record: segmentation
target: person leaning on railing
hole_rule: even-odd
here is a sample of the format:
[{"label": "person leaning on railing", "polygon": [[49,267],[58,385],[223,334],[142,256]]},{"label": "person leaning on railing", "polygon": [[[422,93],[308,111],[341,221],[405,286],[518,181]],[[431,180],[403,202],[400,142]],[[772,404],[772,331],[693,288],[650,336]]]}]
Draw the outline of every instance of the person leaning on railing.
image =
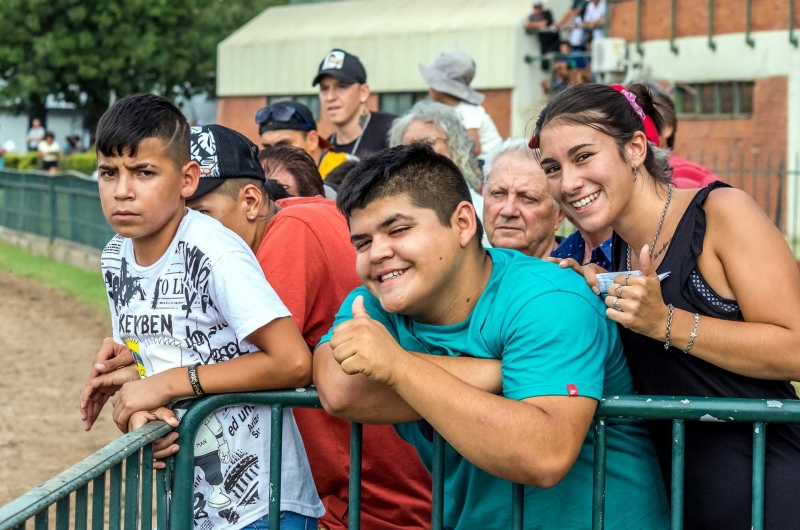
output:
[{"label": "person leaning on railing", "polygon": [[[355,289],[343,303],[330,332],[322,338],[314,356],[314,377],[323,406],[334,415],[365,423],[394,424],[399,434],[416,448],[427,468],[432,469],[432,426],[449,444],[444,459],[444,527],[462,530],[512,528],[511,481],[525,483],[525,528],[549,529],[586,528],[592,512],[593,443],[589,431],[597,404],[603,393],[630,394],[633,388],[615,325],[604,317],[604,305],[576,274],[510,249],[484,249],[481,244],[481,230],[466,182],[452,161],[422,143],[389,148],[361,161],[342,186],[337,203],[348,220],[356,257],[356,269],[365,286]],[[667,529],[668,506],[652,442],[642,422],[609,419],[606,488],[606,529]]]},{"label": "person leaning on railing", "polygon": [[[120,98],[101,118],[97,130],[100,203],[105,217],[117,234],[103,251],[101,260],[111,313],[113,339],[103,343],[115,356],[132,355],[135,365],[90,379],[81,395],[81,413],[88,431],[108,396],[115,394],[113,416],[118,428],[127,433],[132,415],[168,405],[180,417],[194,399],[205,394],[291,388],[308,385],[312,379],[309,350],[286,308],[265,278],[251,249],[238,236],[213,219],[186,208],[185,200],[221,185],[220,172],[228,171],[263,180],[265,175],[256,158],[258,148],[242,136],[216,136],[213,130],[195,131],[200,137],[190,154],[190,128],[184,116],[171,101],[151,94]],[[207,530],[260,530],[270,517],[293,522],[295,528],[315,526],[324,509],[317,494],[302,441],[290,410],[284,412],[280,513],[269,513],[270,484],[269,477],[271,414],[270,407],[243,405],[218,410],[205,418],[194,440],[185,441],[194,458],[193,482],[176,486],[194,489],[194,525]],[[223,147],[237,154],[220,160],[216,152]]]},{"label": "person leaning on railing", "polygon": [[[661,117],[646,86],[636,84],[620,92],[605,85],[578,85],[561,92],[541,111],[530,146],[539,149],[539,161],[548,178],[550,191],[585,230],[597,231],[609,226],[614,230],[612,270],[618,272],[605,300],[608,318],[619,323],[625,352],[639,393],[656,395],[770,399],[778,402],[798,399],[789,381],[800,378],[800,278],[795,259],[778,229],[749,195],[718,181],[701,190],[676,189],[671,182],[667,164],[668,152],[647,141],[646,129],[660,126]],[[714,422],[686,424],[684,529],[750,528],[753,434],[749,424],[722,423],[726,418],[708,418]],[[800,520],[800,505],[795,499],[800,471],[800,425],[770,424],[766,438],[765,529],[795,528]],[[650,423],[665,478],[671,475],[671,425],[663,423]],[[598,295],[597,273],[605,271],[592,264],[582,267],[572,259],[560,263],[581,272]],[[656,273],[670,273],[660,284]],[[628,273],[640,269],[642,277]]]}]

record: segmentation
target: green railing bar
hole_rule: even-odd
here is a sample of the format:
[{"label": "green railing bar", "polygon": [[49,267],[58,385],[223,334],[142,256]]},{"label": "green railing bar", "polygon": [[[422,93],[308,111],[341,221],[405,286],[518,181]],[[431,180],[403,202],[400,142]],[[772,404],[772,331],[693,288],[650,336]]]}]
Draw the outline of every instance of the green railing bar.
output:
[{"label": "green railing bar", "polygon": [[[6,530],[16,527],[47,507],[96,478],[100,477],[113,465],[121,461],[144,445],[170,432],[170,427],[162,422],[153,422],[140,429],[122,436],[72,467],[33,489],[0,509],[0,530]],[[96,503],[98,496],[93,494],[93,499]]]},{"label": "green railing bar", "polygon": [[790,44],[794,46],[794,47],[798,47],[798,43],[800,39],[794,35],[795,3],[796,0],[789,0],[789,22],[788,26],[789,40]]},{"label": "green railing bar", "polygon": [[348,527],[349,530],[360,530],[361,514],[361,487],[362,465],[362,448],[363,426],[361,423],[351,422],[350,433],[350,464],[349,497],[348,516],[349,520]]},{"label": "green railing bar", "polygon": [[69,526],[70,512],[70,497],[66,496],[58,501],[56,505],[56,530],[68,530]]},{"label": "green railing bar", "polygon": [[711,50],[716,51],[716,45],[713,39],[713,30],[714,8],[714,0],[708,0],[707,4],[708,6],[708,45]]},{"label": "green railing bar", "polygon": [[122,517],[121,509],[122,493],[122,474],[123,476],[122,461],[111,468],[109,476],[109,530],[120,530]]},{"label": "green railing bar", "polygon": [[55,179],[50,177],[49,184],[49,193],[50,213],[49,242],[53,244],[57,230],[57,214],[58,210],[57,203],[57,196],[55,190]]},{"label": "green railing bar", "polygon": [[86,530],[88,523],[88,485],[83,485],[76,491],[75,502],[75,530]]},{"label": "green railing bar", "polygon": [[282,445],[283,411],[283,405],[274,403],[271,407],[271,427],[270,450],[269,485],[269,530],[280,530],[281,475]]},{"label": "green railing bar", "polygon": [[747,422],[765,421],[771,423],[800,423],[800,400],[773,400],[722,398],[649,396],[606,396],[599,404],[597,415],[612,417],[637,418],[651,420],[673,420],[677,419],[706,421]]},{"label": "green railing bar", "polygon": [[642,0],[637,0],[636,7],[636,50],[639,55],[644,55],[644,49],[642,45]]},{"label": "green railing bar", "polygon": [[94,479],[92,487],[92,530],[104,530],[105,504],[105,472]]},{"label": "green railing bar", "polygon": [[512,483],[512,530],[524,530],[524,484]]},{"label": "green railing bar", "polygon": [[[746,0],[745,25],[745,41],[748,46],[752,48],[755,46],[755,42],[751,35],[751,20],[752,0]],[[793,2],[793,0],[789,0],[789,4]]]},{"label": "green railing bar", "polygon": [[673,53],[677,55],[679,51],[677,44],[675,43],[676,31],[676,24],[677,0],[671,0],[670,15],[671,18],[670,23],[670,49]]},{"label": "green railing bar", "polygon": [[595,419],[594,461],[593,484],[592,519],[592,530],[602,530],[604,526],[605,492],[606,464],[606,451],[607,447],[606,443],[607,435],[606,418],[601,416]]},{"label": "green railing bar", "polygon": [[124,526],[125,530],[137,530],[139,501],[138,497],[140,465],[139,456],[139,451],[126,458],[125,477],[125,489],[124,493],[125,497],[124,522]]},{"label": "green railing bar", "polygon": [[432,483],[432,517],[431,526],[432,530],[443,530],[444,513],[443,509],[444,497],[444,466],[445,442],[441,435],[436,431],[434,431],[433,438],[433,460]]},{"label": "green railing bar", "polygon": [[765,447],[766,425],[764,422],[755,422],[753,426],[753,456],[752,479],[752,517],[751,530],[763,530],[764,526],[764,493],[765,471]]},{"label": "green railing bar", "polygon": [[684,477],[685,445],[685,429],[684,420],[673,420],[672,445],[672,467],[671,471],[672,475],[671,496],[671,530],[682,530],[683,526]]},{"label": "green railing bar", "polygon": [[151,530],[152,526],[152,515],[153,479],[153,450],[152,445],[145,445],[142,450],[141,490],[141,530]]},{"label": "green railing bar", "polygon": [[167,485],[168,483],[166,470],[162,469],[158,469],[156,472],[156,497],[157,527],[159,530],[163,530],[167,529],[170,523],[169,515],[167,507]]},{"label": "green railing bar", "polygon": [[34,526],[35,530],[48,530],[49,522],[49,510],[50,509],[46,508],[35,516],[35,524]]}]

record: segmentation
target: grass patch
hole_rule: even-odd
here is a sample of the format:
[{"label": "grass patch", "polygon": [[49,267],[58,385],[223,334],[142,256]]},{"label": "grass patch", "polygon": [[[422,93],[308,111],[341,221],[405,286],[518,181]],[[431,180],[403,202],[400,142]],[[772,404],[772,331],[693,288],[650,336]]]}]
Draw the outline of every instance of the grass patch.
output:
[{"label": "grass patch", "polygon": [[109,308],[104,283],[100,272],[92,272],[58,261],[42,256],[35,255],[23,249],[0,241],[0,269],[22,277],[30,278],[57,289],[85,303],[102,314],[107,315]]}]

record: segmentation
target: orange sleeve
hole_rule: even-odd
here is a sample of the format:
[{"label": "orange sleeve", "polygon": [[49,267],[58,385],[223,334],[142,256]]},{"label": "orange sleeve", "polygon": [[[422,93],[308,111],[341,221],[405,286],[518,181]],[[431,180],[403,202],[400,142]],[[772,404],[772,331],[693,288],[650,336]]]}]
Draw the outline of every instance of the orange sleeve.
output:
[{"label": "orange sleeve", "polygon": [[293,216],[277,216],[269,225],[264,238],[257,252],[257,258],[268,281],[289,310],[297,327],[305,337],[309,317],[315,301],[324,282],[331,281],[327,276],[326,257],[321,244],[316,235],[306,222]]}]

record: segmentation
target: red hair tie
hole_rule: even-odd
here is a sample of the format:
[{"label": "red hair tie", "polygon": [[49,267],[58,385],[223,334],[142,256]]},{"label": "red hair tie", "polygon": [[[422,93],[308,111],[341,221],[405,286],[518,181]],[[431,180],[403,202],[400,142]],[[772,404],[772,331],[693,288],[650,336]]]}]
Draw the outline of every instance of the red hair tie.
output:
[{"label": "red hair tie", "polygon": [[628,91],[621,85],[613,84],[611,87],[622,94],[628,101],[636,113],[642,120],[644,125],[646,138],[658,147],[660,147],[660,141],[658,132],[652,119],[646,115],[636,101],[636,96]]}]

